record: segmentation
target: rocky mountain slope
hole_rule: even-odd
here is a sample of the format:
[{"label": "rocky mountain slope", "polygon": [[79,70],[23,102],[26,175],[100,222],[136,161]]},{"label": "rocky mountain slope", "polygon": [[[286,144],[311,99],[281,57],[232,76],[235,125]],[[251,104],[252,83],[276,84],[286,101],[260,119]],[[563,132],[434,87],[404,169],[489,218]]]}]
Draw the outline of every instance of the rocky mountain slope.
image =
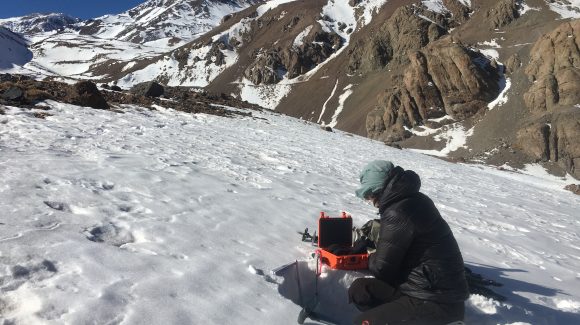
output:
[{"label": "rocky mountain slope", "polygon": [[164,39],[169,45],[190,41],[209,31],[219,24],[224,16],[243,9],[249,6],[264,1],[260,0],[149,0],[134,8],[118,15],[109,15],[83,22],[80,26],[80,35],[91,35],[101,38],[120,40],[141,44]]},{"label": "rocky mountain slope", "polygon": [[80,19],[68,16],[64,14],[58,13],[42,14],[37,13],[24,16],[5,19],[0,19],[0,25],[16,33],[24,35],[34,35],[40,33],[63,30],[69,28],[74,28],[75,24],[79,23]]},{"label": "rocky mountain slope", "polygon": [[33,15],[0,20],[0,26],[12,28],[29,40],[31,50],[34,54],[33,61],[22,68],[19,72],[67,79],[104,79],[112,72],[119,73],[139,60],[149,60],[154,57],[195,39],[200,35],[220,24],[223,17],[263,0],[149,0],[126,12],[115,15],[108,15],[90,20],[82,21],[61,14]]},{"label": "rocky mountain slope", "polygon": [[[217,26],[193,41],[173,49],[168,44],[180,44],[189,27],[178,27],[179,32],[161,21],[171,21],[173,11],[193,4],[210,5],[208,1],[160,1],[149,1],[129,12],[88,22],[80,30],[80,35],[62,36],[32,45],[35,55],[53,75],[113,82],[124,88],[153,79],[170,86],[203,87],[212,92],[222,92],[300,118],[376,139],[397,147],[404,147],[449,159],[491,163],[503,168],[520,167],[529,162],[540,162],[556,173],[569,173],[580,179],[580,60],[578,56],[580,5],[577,1],[553,0],[506,0],[494,1],[472,0],[306,0],[236,1],[237,9],[256,4],[239,12],[224,14]],[[139,48],[119,43],[96,46],[80,37],[117,37],[127,44],[140,43]],[[233,1],[211,1],[212,8],[233,5]],[[57,61],[63,50],[76,60]],[[171,26],[179,26],[188,19],[175,18]]]}]

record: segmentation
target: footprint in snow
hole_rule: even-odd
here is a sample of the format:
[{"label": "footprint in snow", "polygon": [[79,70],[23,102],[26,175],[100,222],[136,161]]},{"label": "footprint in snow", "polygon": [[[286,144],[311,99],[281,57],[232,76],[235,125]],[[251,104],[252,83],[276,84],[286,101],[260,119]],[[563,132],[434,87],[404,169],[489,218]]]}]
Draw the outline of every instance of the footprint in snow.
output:
[{"label": "footprint in snow", "polygon": [[[8,275],[0,277],[0,290],[4,292],[17,290],[19,288],[24,284],[28,282],[39,282],[54,276],[58,271],[54,262],[47,260],[43,260],[40,262],[21,264],[17,264],[10,267]],[[0,312],[2,308],[0,300]]]},{"label": "footprint in snow", "polygon": [[263,279],[267,282],[277,284],[279,284],[277,279],[276,277],[265,273],[262,269],[256,268],[252,265],[249,265],[248,267],[248,271],[253,274],[263,277]]},{"label": "footprint in snow", "polygon": [[93,227],[84,231],[84,233],[88,239],[94,242],[98,242],[105,243],[115,246],[120,247],[125,244],[134,242],[134,237],[130,231],[112,223],[102,225]]},{"label": "footprint in snow", "polygon": [[67,203],[55,201],[44,201],[44,204],[53,209],[58,211],[71,212],[70,206]]}]

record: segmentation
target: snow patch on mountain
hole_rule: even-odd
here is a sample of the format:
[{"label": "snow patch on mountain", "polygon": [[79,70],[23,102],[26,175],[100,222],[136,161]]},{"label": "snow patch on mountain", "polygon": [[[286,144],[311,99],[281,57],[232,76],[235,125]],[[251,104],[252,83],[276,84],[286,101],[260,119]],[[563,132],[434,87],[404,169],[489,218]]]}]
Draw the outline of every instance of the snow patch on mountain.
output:
[{"label": "snow patch on mountain", "polygon": [[459,0],[459,2],[460,2],[464,5],[469,8],[471,8],[471,0]]},{"label": "snow patch on mountain", "polygon": [[234,51],[225,49],[220,51],[225,57],[225,64],[219,65],[215,62],[216,56],[209,57],[209,61],[202,60],[208,56],[212,46],[204,46],[190,51],[185,65],[181,64],[173,55],[166,55],[160,60],[142,69],[127,75],[119,81],[119,85],[130,87],[137,83],[163,78],[168,86],[185,86],[204,87],[222,72],[236,62],[238,56]]},{"label": "snow patch on mountain", "polygon": [[262,5],[257,8],[257,12],[258,16],[262,16],[263,15],[268,11],[274,9],[283,4],[296,1],[298,0],[269,0],[267,3]]},{"label": "snow patch on mountain", "polygon": [[466,131],[464,126],[459,123],[449,124],[438,129],[430,129],[423,126],[424,130],[418,132],[414,130],[406,128],[409,131],[418,135],[429,135],[437,133],[433,138],[437,142],[445,141],[444,149],[438,150],[408,149],[414,152],[435,156],[440,157],[447,157],[452,152],[462,148],[466,148],[467,138],[473,135],[474,127]]},{"label": "snow patch on mountain", "polygon": [[321,112],[317,121],[317,123],[321,123],[322,118],[326,110],[327,106],[329,102],[333,97],[338,87],[339,80],[337,79],[334,87],[330,95],[324,103],[322,108]]},{"label": "snow patch on mountain", "polygon": [[39,33],[58,31],[73,27],[75,23],[80,23],[80,19],[76,18],[60,13],[56,13],[44,14],[37,13],[19,17],[0,19],[0,25],[7,28],[16,33],[29,36]]},{"label": "snow patch on mountain", "polygon": [[559,14],[563,20],[568,18],[575,19],[580,18],[580,0],[557,0],[553,1],[548,1],[550,9]]},{"label": "snow patch on mountain", "polygon": [[358,28],[368,25],[371,21],[373,17],[388,0],[367,0],[362,2],[357,5],[356,9],[362,9],[363,13],[359,19],[360,27]]},{"label": "snow patch on mountain", "polygon": [[444,14],[450,11],[445,7],[445,6],[442,1],[443,0],[423,0],[422,2],[423,6],[427,8],[429,10],[436,13],[443,14]]},{"label": "snow patch on mountain", "polygon": [[255,85],[250,81],[244,78],[238,85],[240,92],[240,98],[250,103],[256,104],[262,107],[274,110],[279,103],[285,96],[289,94],[292,88],[292,84],[285,84]]},{"label": "snow patch on mountain", "polygon": [[294,48],[295,47],[302,46],[304,43],[304,38],[309,34],[312,29],[313,26],[311,25],[307,27],[302,31],[302,32],[297,35],[293,43]]},{"label": "snow patch on mountain", "polygon": [[116,71],[103,72],[103,74],[95,75],[91,70],[98,65],[106,63],[110,61],[130,63],[137,60],[156,56],[163,52],[166,49],[141,45],[137,46],[131,42],[110,40],[106,41],[97,39],[89,35],[79,35],[75,33],[68,32],[66,33],[60,33],[54,37],[50,37],[39,43],[34,44],[31,49],[34,53],[34,61],[25,67],[33,65],[38,68],[42,68],[49,75],[56,76],[93,78],[106,77],[108,73],[112,73]]},{"label": "snow patch on mountain", "polygon": [[227,1],[205,0],[150,0],[126,12],[116,15],[108,15],[88,21],[80,31],[100,38],[113,39],[142,43],[146,43],[162,39],[172,40],[174,48],[193,40],[219,25],[224,16],[241,10],[261,1],[259,0],[233,0]]},{"label": "snow patch on mountain", "polygon": [[343,93],[339,96],[339,100],[338,105],[331,119],[331,122],[327,125],[334,128],[337,124],[338,122],[338,118],[344,107],[344,103],[353,92],[352,88],[353,84],[349,84],[349,85],[343,88]]}]

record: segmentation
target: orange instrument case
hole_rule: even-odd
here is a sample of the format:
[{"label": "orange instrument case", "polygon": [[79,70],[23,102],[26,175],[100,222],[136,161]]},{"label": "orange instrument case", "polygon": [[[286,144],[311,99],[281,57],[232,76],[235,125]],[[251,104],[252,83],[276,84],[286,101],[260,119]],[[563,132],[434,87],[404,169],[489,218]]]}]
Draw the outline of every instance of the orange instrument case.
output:
[{"label": "orange instrument case", "polygon": [[338,256],[326,250],[329,246],[337,244],[341,246],[352,247],[352,218],[343,211],[341,218],[331,218],[322,211],[318,223],[318,243],[320,258],[323,264],[327,264],[331,269],[353,270],[364,269],[368,269],[368,254],[359,254]]}]

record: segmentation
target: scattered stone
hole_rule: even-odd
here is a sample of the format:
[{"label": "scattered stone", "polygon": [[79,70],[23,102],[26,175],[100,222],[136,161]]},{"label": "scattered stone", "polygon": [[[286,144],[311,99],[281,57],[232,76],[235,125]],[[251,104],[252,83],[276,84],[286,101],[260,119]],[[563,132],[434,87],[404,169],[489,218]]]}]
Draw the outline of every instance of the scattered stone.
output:
[{"label": "scattered stone", "polygon": [[89,81],[81,81],[74,85],[74,88],[77,94],[76,98],[73,101],[73,103],[80,106],[84,106],[99,109],[109,109],[110,107],[105,99],[100,92],[97,87],[93,82]]},{"label": "scattered stone", "polygon": [[332,127],[328,126],[321,126],[321,129],[329,132],[333,132],[333,131]]},{"label": "scattered stone", "polygon": [[131,93],[147,97],[152,97],[156,98],[161,96],[163,95],[165,91],[163,86],[158,83],[154,81],[150,81],[150,82],[139,83],[131,88]]},{"label": "scattered stone", "polygon": [[[29,115],[39,118],[44,118],[51,115],[40,110],[51,110],[47,105],[38,105],[39,101],[50,99],[60,102],[97,108],[108,107],[107,103],[136,105],[153,109],[153,104],[193,114],[202,113],[229,117],[234,115],[251,116],[250,112],[243,110],[262,110],[260,106],[248,103],[224,93],[213,94],[205,91],[188,87],[164,87],[164,97],[174,99],[169,101],[133,93],[123,92],[121,88],[115,85],[110,87],[112,91],[100,93],[96,85],[90,82],[81,82],[73,86],[65,83],[54,81],[41,81],[29,80],[18,75],[0,75],[4,79],[10,81],[0,82],[0,116],[5,114],[5,109],[2,105],[11,105],[30,109]],[[24,94],[20,101],[7,101],[2,95],[7,90],[15,86],[16,81]],[[65,203],[51,202],[44,202],[52,208],[63,211],[68,209]],[[97,105],[91,104],[91,96],[95,100]],[[242,110],[231,110],[226,107],[238,108]],[[114,112],[123,113],[122,109]],[[222,105],[225,107],[218,107],[214,105]]]},{"label": "scattered stone", "polygon": [[575,194],[580,195],[580,184],[570,184],[566,186],[565,185],[564,189],[570,191]]},{"label": "scattered stone", "polygon": [[101,84],[101,88],[109,90],[110,88],[111,87],[107,84]]},{"label": "scattered stone", "polygon": [[53,116],[52,114],[45,112],[34,112],[33,115],[36,118],[44,119],[49,116]]},{"label": "scattered stone", "polygon": [[10,101],[19,101],[23,99],[24,95],[24,94],[23,90],[19,87],[14,86],[7,89],[3,92],[2,97],[3,98]]}]

